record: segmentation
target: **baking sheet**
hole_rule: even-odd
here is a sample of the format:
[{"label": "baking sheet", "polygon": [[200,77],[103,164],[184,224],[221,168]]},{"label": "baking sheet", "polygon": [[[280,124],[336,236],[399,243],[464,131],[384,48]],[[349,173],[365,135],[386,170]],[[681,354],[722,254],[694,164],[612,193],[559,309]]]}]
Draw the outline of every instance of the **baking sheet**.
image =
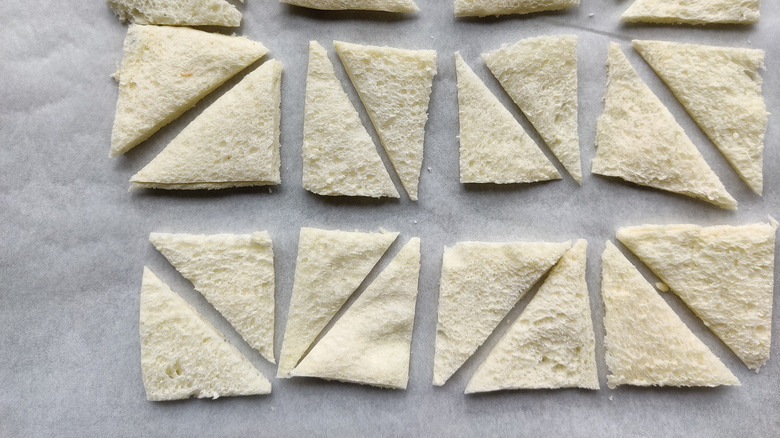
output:
[{"label": "baking sheet", "polygon": [[[671,293],[662,296],[741,381],[742,387],[701,389],[606,388],[599,255],[617,227],[649,223],[745,224],[780,216],[778,118],[771,116],[766,138],[764,197],[754,196],[629,44],[634,37],[767,49],[764,95],[770,112],[780,115],[780,58],[775,41],[780,23],[780,6],[764,0],[761,23],[751,26],[678,27],[621,25],[618,18],[630,1],[584,0],[579,8],[553,13],[485,19],[454,19],[450,0],[417,0],[421,11],[409,17],[378,13],[310,11],[265,0],[247,0],[240,34],[263,42],[284,65],[282,116],[282,186],[205,192],[127,191],[129,177],[153,158],[187,123],[244,75],[235,78],[124,157],[107,158],[117,90],[110,76],[119,61],[125,30],[102,1],[11,0],[0,3],[0,219],[2,230],[0,301],[0,436],[260,435],[423,435],[428,436],[505,435],[536,436],[778,436],[780,432],[780,349],[778,331],[780,312],[776,301],[771,360],[758,374],[749,370]],[[200,233],[269,231],[274,240],[277,273],[276,352],[280,350],[292,286],[299,227],[370,231],[382,228],[402,233],[392,252],[413,236],[422,237],[422,265],[408,391],[395,391],[312,379],[274,380],[274,371],[146,241],[151,231]],[[588,240],[588,276],[595,329],[601,390],[516,391],[464,397],[465,383],[506,327],[505,323],[444,387],[431,387],[439,273],[443,248],[461,240]],[[315,38],[327,48],[339,76],[375,140],[376,135],[332,48],[331,40],[438,50],[438,73],[434,81],[419,201],[323,198],[301,189],[301,152],[307,42]],[[528,185],[490,186],[458,184],[456,89],[453,52],[457,51],[540,144],[544,144],[488,71],[478,55],[523,38],[560,32],[579,35],[580,133],[584,179],[579,187],[543,147],[564,177],[561,181]],[[669,108],[740,205],[735,213],[695,200],[592,175],[588,172],[594,153],[595,122],[602,109],[607,42],[618,41],[640,75]],[[145,264],[217,326],[273,383],[273,395],[162,403],[147,402],[141,381],[138,318],[140,279]],[[512,321],[532,298],[529,293],[505,320]]]}]

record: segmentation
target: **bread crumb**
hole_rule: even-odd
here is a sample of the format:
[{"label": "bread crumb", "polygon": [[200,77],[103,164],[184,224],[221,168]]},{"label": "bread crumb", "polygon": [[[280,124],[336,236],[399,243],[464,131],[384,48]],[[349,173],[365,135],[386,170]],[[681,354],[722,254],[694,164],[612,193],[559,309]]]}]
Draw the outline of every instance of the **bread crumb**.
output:
[{"label": "bread crumb", "polygon": [[588,16],[590,18],[592,18],[596,15],[593,13],[589,13]]},{"label": "bread crumb", "polygon": [[663,292],[667,292],[671,289],[666,284],[660,281],[659,281],[655,283],[656,288],[661,291]]},{"label": "bread crumb", "polygon": [[431,167],[427,167],[427,171],[430,172],[432,171],[432,168]]}]

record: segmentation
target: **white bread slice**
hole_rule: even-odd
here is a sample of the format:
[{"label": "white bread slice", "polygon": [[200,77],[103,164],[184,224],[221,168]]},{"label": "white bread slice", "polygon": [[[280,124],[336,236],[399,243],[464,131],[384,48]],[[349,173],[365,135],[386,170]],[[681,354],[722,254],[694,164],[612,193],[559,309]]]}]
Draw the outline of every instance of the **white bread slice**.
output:
[{"label": "white bread slice", "polygon": [[183,189],[213,189],[280,184],[280,88],[282,65],[279,61],[269,60],[246,77],[207,108],[171,141],[167,147],[148,164],[131,178],[132,186],[136,188]]},{"label": "white bread slice", "polygon": [[771,224],[755,224],[742,226],[650,225],[622,228],[617,233],[618,239],[632,251],[682,299],[702,320],[749,368],[757,370],[769,359],[771,338],[775,236],[777,224],[773,219]]},{"label": "white bread slice", "polygon": [[173,25],[198,26],[216,26],[239,27],[242,15],[233,5],[224,0],[108,0],[109,4],[122,22],[129,20],[138,24]]},{"label": "white bread slice", "polygon": [[306,376],[400,389],[405,389],[408,381],[410,353],[420,266],[420,238],[412,238],[382,272],[354,302],[326,334],[292,372],[292,376]]},{"label": "white bread slice", "polygon": [[762,79],[758,71],[764,68],[764,50],[673,43],[660,41],[634,41],[633,46],[670,88],[691,116],[723,154],[745,182],[753,191],[760,195],[763,187],[763,148],[768,115],[762,92]]},{"label": "white bread slice", "polygon": [[140,332],[142,377],[148,400],[159,401],[184,399],[194,396],[200,398],[216,398],[223,396],[271,394],[271,383],[232,345],[206,320],[190,305],[151,272],[148,268],[144,268],[140,301]]},{"label": "white bread slice", "polygon": [[264,56],[269,51],[262,44],[242,37],[228,36],[181,27],[136,25],[131,23],[124,43],[123,56],[120,68],[114,76],[120,84],[112,135],[110,156],[123,154],[175,119],[224,82],[250,64]]},{"label": "white bread slice", "polygon": [[491,72],[539,133],[547,145],[575,180],[580,184],[582,178],[579,147],[577,107],[577,35],[556,35],[524,39],[510,46],[506,46],[482,56]]},{"label": "white bread slice", "polygon": [[760,17],[760,0],[636,0],[623,14],[621,18],[623,22],[638,22],[668,24],[709,24],[713,23],[726,24],[748,24],[758,22]]},{"label": "white bread slice", "polygon": [[256,349],[270,362],[274,364],[274,312],[275,280],[272,242],[268,232],[257,232],[252,234],[240,235],[227,234],[205,235],[150,233],[149,240],[166,258],[233,326],[249,345]]},{"label": "white bread slice", "polygon": [[370,136],[362,124],[359,116],[335,75],[333,67],[324,48],[315,41],[310,41],[306,88],[303,149],[303,185],[305,189],[317,194],[331,196],[339,195],[377,197],[400,197],[397,192]]},{"label": "white bread slice", "polygon": [[296,6],[324,10],[365,10],[391,12],[401,13],[418,11],[419,9],[413,0],[281,0],[281,2]]},{"label": "white bread slice", "polygon": [[739,385],[739,381],[726,367],[688,328],[671,308],[614,245],[608,241],[602,256],[602,298],[606,309],[604,314],[606,362],[611,374],[607,374],[608,387],[613,388],[619,385],[657,386],[702,386]]},{"label": "white bread slice", "polygon": [[548,11],[559,10],[577,6],[579,5],[579,0],[455,0],[454,4],[455,8],[455,16],[460,17],[475,17],[495,16],[511,14],[526,14],[544,11]]},{"label": "white bread slice", "polygon": [[517,302],[560,258],[565,251],[571,246],[571,242],[557,243],[538,242],[534,243],[521,242],[501,243],[479,242],[458,242],[451,248],[445,248],[440,283],[437,332],[435,348],[433,384],[439,386],[445,383],[492,333],[495,328]]},{"label": "white bread slice", "polygon": [[370,233],[333,231],[310,228],[302,228],[300,232],[297,261],[292,295],[277,374],[277,378],[288,378],[292,369],[298,364],[316,338],[363,281],[399,234],[390,232]]},{"label": "white bread slice", "polygon": [[432,50],[409,50],[386,47],[359,45],[339,41],[335,41],[334,46],[369,115],[384,148],[403,185],[411,200],[417,200],[418,184],[422,165],[425,128],[428,116],[428,109],[433,77],[437,73],[436,60],[436,52]]},{"label": "white bread slice", "polygon": [[608,74],[604,111],[598,120],[596,137],[597,153],[592,163],[592,173],[621,178],[634,183],[681,194],[704,200],[723,208],[736,209],[737,202],[726,191],[723,185],[668,110],[639,77],[616,43],[610,43],[607,62]]},{"label": "white bread slice", "polygon": [[471,378],[465,392],[472,393],[512,389],[527,389],[577,387],[589,389],[599,389],[595,350],[595,340],[586,279],[586,240],[579,240],[561,258],[531,301],[496,345]]},{"label": "white bread slice", "polygon": [[460,156],[460,183],[521,183],[543,181],[562,178],[559,173],[511,114],[497,99],[464,61],[459,53],[455,54],[458,87]]}]

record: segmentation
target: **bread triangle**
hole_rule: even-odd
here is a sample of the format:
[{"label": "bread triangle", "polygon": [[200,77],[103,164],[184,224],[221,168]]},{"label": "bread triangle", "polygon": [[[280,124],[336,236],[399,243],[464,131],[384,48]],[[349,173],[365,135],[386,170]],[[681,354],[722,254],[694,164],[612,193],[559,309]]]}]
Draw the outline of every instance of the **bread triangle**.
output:
[{"label": "bread triangle", "polygon": [[412,200],[417,200],[418,184],[422,164],[425,127],[428,116],[428,108],[433,77],[436,73],[436,52],[432,50],[408,50],[385,47],[360,45],[336,41],[334,46],[371,119],[384,148],[406,191]]},{"label": "bread triangle", "polygon": [[521,183],[560,179],[559,173],[510,113],[489,90],[465,62],[460,55],[455,53],[457,75],[460,133],[460,183]]},{"label": "bread triangle", "polygon": [[215,189],[246,186],[271,185],[280,183],[280,84],[282,65],[278,61],[270,60],[251,73],[207,108],[195,119],[154,159],[130,179],[133,187],[169,189]]},{"label": "bread triangle", "polygon": [[586,241],[580,240],[563,255],[533,298],[473,375],[466,389],[466,393],[484,392],[508,389],[523,389],[577,387],[599,390],[595,351],[595,340],[586,279]]},{"label": "bread triangle", "polygon": [[267,232],[257,232],[252,234],[239,235],[227,234],[205,235],[151,233],[149,240],[168,260],[230,323],[249,345],[256,349],[270,362],[274,364],[274,300],[275,292],[273,251],[271,238]]},{"label": "bread triangle", "polygon": [[437,332],[435,346],[433,385],[442,385],[448,380],[488,337],[517,302],[559,259],[572,243],[536,243],[516,242],[510,243],[460,242],[451,248],[445,248],[440,283]]},{"label": "bread triangle", "polygon": [[146,267],[143,276],[140,304],[140,332],[142,377],[148,400],[157,401],[185,399],[194,396],[200,398],[217,398],[221,396],[271,394],[271,383],[233,346],[206,320],[196,310],[173,291]]},{"label": "bread triangle", "polygon": [[131,24],[125,40],[122,63],[114,78],[120,83],[111,143],[110,156],[123,154],[175,119],[228,79],[266,54],[268,50],[260,43],[241,37],[228,36],[181,27],[136,25]]},{"label": "bread triangle", "polygon": [[365,10],[391,12],[401,13],[418,11],[419,9],[413,0],[280,0],[284,3],[297,6],[322,10]]},{"label": "bread triangle", "polygon": [[313,342],[369,273],[398,235],[390,232],[372,233],[333,231],[310,228],[301,228],[295,274],[292,294],[277,374],[277,378],[288,378],[292,369],[297,365]]},{"label": "bread triangle", "polygon": [[491,72],[532,124],[558,159],[575,180],[580,184],[582,178],[579,146],[577,109],[578,105],[577,92],[577,35],[555,35],[524,39],[510,46],[506,46],[482,56]]},{"label": "bread triangle", "polygon": [[623,14],[621,18],[625,22],[638,22],[672,24],[708,24],[712,23],[729,24],[748,24],[758,22],[760,17],[759,5],[761,0],[636,0]]},{"label": "bread triangle", "polygon": [[405,389],[408,381],[410,352],[420,265],[420,238],[412,238],[382,272],[354,302],[292,372],[292,376],[307,376],[400,389]]},{"label": "bread triangle", "polygon": [[749,368],[758,370],[769,358],[771,337],[775,235],[777,223],[755,224],[742,226],[650,225],[623,228],[618,231],[618,239],[634,253],[695,312],[712,331],[732,349]]},{"label": "bread triangle", "polygon": [[604,111],[598,120],[596,137],[597,153],[592,163],[592,173],[621,178],[634,183],[698,198],[727,209],[736,209],[736,202],[727,192],[718,178],[668,110],[639,77],[616,43],[610,43],[607,62],[608,74]]},{"label": "bread triangle", "polygon": [[739,385],[739,381],[713,353],[692,333],[671,308],[611,242],[607,242],[606,248],[602,255],[602,297],[605,308],[604,316],[606,360],[610,373],[607,377],[609,387],[613,388],[619,385],[657,386],[702,386]]},{"label": "bread triangle", "polygon": [[198,26],[219,26],[236,27],[240,26],[242,15],[233,5],[224,0],[108,0],[109,4],[122,22],[129,20],[138,24],[173,25]]},{"label": "bread triangle", "polygon": [[455,8],[455,15],[458,17],[475,17],[495,16],[513,14],[526,14],[545,11],[550,11],[564,9],[580,5],[578,0],[455,0],[454,4]]},{"label": "bread triangle", "polygon": [[384,196],[399,198],[398,193],[389,176],[370,136],[362,124],[359,116],[342,87],[324,48],[315,41],[310,41],[304,121],[303,158],[303,185],[306,190],[322,195],[338,195],[380,197]]},{"label": "bread triangle", "polygon": [[722,47],[674,43],[659,41],[633,41],[633,46],[670,88],[691,116],[723,154],[749,187],[758,194],[762,194],[763,180],[763,148],[768,115],[762,94],[762,79],[758,71],[764,67],[764,50]]}]

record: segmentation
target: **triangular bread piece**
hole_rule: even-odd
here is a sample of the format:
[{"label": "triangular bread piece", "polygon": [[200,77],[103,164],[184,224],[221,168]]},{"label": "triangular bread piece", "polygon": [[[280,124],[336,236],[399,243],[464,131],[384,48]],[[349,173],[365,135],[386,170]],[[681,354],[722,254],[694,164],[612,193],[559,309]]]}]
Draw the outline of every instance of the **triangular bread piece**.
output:
[{"label": "triangular bread piece", "polygon": [[263,44],[240,37],[222,35],[181,27],[133,25],[129,26],[124,48],[122,63],[115,76],[120,85],[112,134],[110,157],[123,154],[175,119],[228,79],[269,52]]},{"label": "triangular bread piece", "polygon": [[580,184],[582,178],[579,147],[577,107],[577,35],[556,35],[524,39],[510,46],[506,46],[482,56],[491,72],[539,133],[547,145],[575,180]]},{"label": "triangular bread piece", "polygon": [[623,22],[638,22],[668,24],[709,24],[713,23],[726,24],[748,24],[758,22],[760,17],[760,0],[636,0],[623,14],[621,18]]},{"label": "triangular bread piece", "polygon": [[256,349],[270,362],[274,364],[274,307],[275,283],[272,241],[267,232],[257,232],[252,234],[240,235],[227,234],[205,235],[151,233],[149,240],[168,260],[233,326],[249,345]]},{"label": "triangular bread piece", "polygon": [[749,368],[757,370],[769,359],[771,335],[776,221],[769,224],[755,224],[742,226],[650,225],[622,228],[617,233],[618,239],[634,253],[680,297],[724,343],[728,345]]},{"label": "triangular bread piece", "polygon": [[457,52],[455,55],[458,87],[460,156],[460,183],[521,183],[543,181],[562,178],[559,173],[511,114],[498,100],[465,62]]},{"label": "triangular bread piece", "polygon": [[688,328],[671,308],[614,245],[608,241],[602,256],[602,297],[605,308],[604,316],[606,360],[610,373],[607,377],[609,387],[613,388],[619,385],[657,386],[702,386],[739,385],[739,381],[728,369]]},{"label": "triangular bread piece", "polygon": [[297,260],[292,294],[277,374],[277,378],[288,378],[292,369],[296,366],[316,338],[363,281],[399,234],[390,232],[370,233],[334,231],[306,228],[302,228],[300,232]]},{"label": "triangular bread piece", "polygon": [[439,386],[444,384],[478,348],[523,295],[557,262],[565,251],[571,246],[571,242],[557,243],[538,242],[534,243],[521,242],[503,243],[475,242],[460,242],[449,248],[445,248],[440,283],[437,332],[435,345],[434,372],[433,384]]},{"label": "triangular bread piece", "polygon": [[579,387],[589,389],[599,389],[595,350],[595,340],[586,279],[586,240],[580,240],[564,254],[528,305],[493,349],[471,378],[465,392],[470,393],[493,391],[508,389],[525,389]]},{"label": "triangular bread piece", "polygon": [[233,5],[224,0],[108,0],[109,4],[122,22],[129,20],[138,24],[201,26],[216,26],[239,27],[242,15]]},{"label": "triangular bread piece", "polygon": [[579,5],[579,0],[455,0],[454,4],[456,17],[475,17],[495,16],[513,14],[526,14],[538,12],[559,10],[577,6]]},{"label": "triangular bread piece", "polygon": [[763,177],[762,173],[764,141],[768,115],[762,92],[762,79],[758,71],[764,68],[764,50],[673,43],[660,41],[635,41],[632,45],[670,88],[691,116],[723,154],[749,187],[758,194],[762,193]]},{"label": "triangular bread piece", "polygon": [[282,65],[279,61],[269,60],[227,92],[207,108],[171,141],[167,147],[148,164],[131,178],[132,187],[170,189],[211,189],[280,184],[280,84]]},{"label": "triangular bread piece", "polygon": [[315,41],[310,41],[306,88],[303,149],[303,185],[305,189],[317,194],[333,196],[338,195],[378,197],[400,197],[379,155],[373,142],[337,78],[333,67],[324,48]]},{"label": "triangular bread piece", "polygon": [[280,0],[284,3],[296,6],[324,10],[363,10],[378,11],[402,13],[407,12],[415,12],[419,10],[418,6],[411,0]]},{"label": "triangular bread piece", "polygon": [[292,372],[292,376],[307,376],[400,389],[405,389],[408,381],[411,344],[420,265],[420,238],[412,238],[382,272],[354,302],[328,332],[311,350]]},{"label": "triangular bread piece", "polygon": [[736,209],[737,202],[726,191],[723,185],[669,111],[640,78],[616,43],[610,43],[607,62],[608,74],[604,111],[598,119],[596,137],[597,153],[592,163],[592,173],[620,178],[634,183],[698,198],[723,208]]},{"label": "triangular bread piece", "polygon": [[384,148],[403,185],[411,200],[417,200],[418,184],[422,165],[425,128],[428,116],[428,109],[433,77],[436,73],[436,52],[432,50],[409,50],[386,47],[359,45],[339,41],[335,41],[334,46],[369,115]]},{"label": "triangular bread piece", "polygon": [[271,394],[271,383],[220,333],[191,306],[145,267],[143,276],[140,303],[140,332],[142,377],[148,400],[157,401],[185,399],[194,396],[200,398],[216,398],[223,396]]}]

